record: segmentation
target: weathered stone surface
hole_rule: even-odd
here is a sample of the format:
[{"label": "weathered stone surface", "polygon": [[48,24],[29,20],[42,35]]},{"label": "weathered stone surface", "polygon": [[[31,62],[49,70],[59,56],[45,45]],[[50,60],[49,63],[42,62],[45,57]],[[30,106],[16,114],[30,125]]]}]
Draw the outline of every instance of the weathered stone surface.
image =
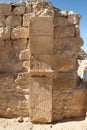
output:
[{"label": "weathered stone surface", "polygon": [[52,80],[51,78],[39,77],[34,77],[29,79],[30,87],[30,110],[29,114],[30,112],[30,117],[31,121],[36,122],[44,122],[42,123],[51,122],[52,120]]},{"label": "weathered stone surface", "polygon": [[17,40],[13,40],[12,45],[13,43],[13,49],[14,47],[15,51],[19,51],[23,50],[27,48],[27,39],[15,39]]},{"label": "weathered stone surface", "polygon": [[23,67],[26,68],[27,71],[31,70],[30,69],[30,61],[28,60],[24,62],[23,63]]},{"label": "weathered stone surface", "polygon": [[68,22],[70,25],[74,24],[78,25],[80,21],[81,17],[81,16],[77,14],[72,14],[74,15],[71,14],[69,15],[68,16]]},{"label": "weathered stone surface", "polygon": [[29,60],[30,56],[30,54],[29,49],[28,49],[21,51],[21,52],[19,56],[19,59],[22,60]]},{"label": "weathered stone surface", "polygon": [[0,3],[0,15],[10,15],[11,13],[11,4],[9,3]]},{"label": "weathered stone surface", "polygon": [[18,26],[20,27],[13,28],[11,34],[11,38],[14,39],[25,38],[29,38],[29,29],[27,28],[22,27]]},{"label": "weathered stone surface", "polygon": [[68,26],[68,22],[67,18],[58,16],[55,16],[54,19],[54,26],[59,26],[57,27],[64,26]]},{"label": "weathered stone surface", "polygon": [[11,74],[0,74],[0,84],[7,84],[5,83],[9,84],[12,84],[14,81],[14,76]]},{"label": "weathered stone surface", "polygon": [[30,20],[33,16],[35,14],[31,13],[27,13],[23,15],[23,26],[28,27],[30,26]]},{"label": "weathered stone surface", "polygon": [[[61,73],[57,73],[57,77],[54,79],[53,80],[53,84],[54,88],[60,89],[65,88],[75,88],[77,84],[78,80],[78,77],[76,73],[74,72],[69,72],[63,73],[65,72],[59,72]],[[67,83],[68,83],[68,84],[67,85]]]},{"label": "weathered stone surface", "polygon": [[32,3],[28,2],[30,3],[26,3],[26,11],[25,9],[26,13],[31,13],[33,10]]},{"label": "weathered stone surface", "polygon": [[10,31],[11,33],[10,27],[0,27],[0,39],[10,39]]},{"label": "weathered stone surface", "polygon": [[45,35],[46,36],[52,36],[53,34],[53,17],[35,17],[31,19],[30,22],[30,26],[31,24],[30,29],[30,34],[32,35],[34,35],[39,36],[37,35],[41,36]]},{"label": "weathered stone surface", "polygon": [[33,54],[41,54],[39,55],[44,54],[53,54],[53,49],[54,45],[53,41],[53,37],[49,36],[31,36],[30,39],[30,53]]},{"label": "weathered stone surface", "polygon": [[73,53],[65,51],[65,52],[58,51],[57,54],[58,55],[33,55],[30,59],[30,69],[32,70],[45,71],[54,70],[52,69],[59,71],[67,71],[76,70],[76,63],[77,55],[76,55]]},{"label": "weathered stone surface", "polygon": [[75,27],[73,26],[69,26],[65,27],[55,27],[54,34],[55,32],[55,36],[53,37],[57,38],[60,37],[58,38],[62,37],[60,38],[69,37],[74,37],[75,35]]},{"label": "weathered stone surface", "polygon": [[59,49],[64,50],[69,50],[73,51],[73,50],[77,52],[78,52],[80,48],[83,44],[83,40],[81,38],[77,37],[78,38],[71,37],[69,38],[61,38],[55,39],[54,44],[55,45],[54,48],[54,53],[58,54],[57,53],[57,50],[61,50]]},{"label": "weathered stone surface", "polygon": [[85,104],[86,92],[84,88],[79,88],[69,89],[71,88],[62,90],[58,89],[58,87],[56,86],[54,87],[53,88],[53,93],[52,97],[53,95],[52,99],[53,105],[52,103],[53,107],[53,110],[52,115],[53,119],[51,120],[56,121],[58,121],[66,118],[71,119],[71,118],[74,119],[82,117],[85,117],[85,112],[86,106]]},{"label": "weathered stone surface", "polygon": [[6,20],[5,16],[0,16],[0,27],[5,27],[6,26],[5,21]]},{"label": "weathered stone surface", "polygon": [[15,7],[13,10],[13,14],[18,15],[23,15],[25,12],[25,7],[23,6],[18,6],[20,7]]},{"label": "weathered stone surface", "polygon": [[21,16],[17,15],[18,16],[8,16],[6,20],[6,25],[11,27],[20,26],[21,26],[22,19]]}]

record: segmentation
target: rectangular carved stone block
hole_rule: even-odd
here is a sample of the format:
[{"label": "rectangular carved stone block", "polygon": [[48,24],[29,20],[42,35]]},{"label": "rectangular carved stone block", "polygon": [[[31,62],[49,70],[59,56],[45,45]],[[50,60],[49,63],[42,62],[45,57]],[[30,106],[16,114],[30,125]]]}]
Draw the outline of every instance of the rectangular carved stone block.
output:
[{"label": "rectangular carved stone block", "polygon": [[59,51],[57,55],[33,55],[30,59],[30,69],[33,70],[43,70],[41,71],[48,70],[54,70],[52,69],[60,71],[65,71],[76,70],[76,60],[77,56],[69,53],[68,55],[67,52],[63,53],[62,53]]},{"label": "rectangular carved stone block", "polygon": [[30,53],[33,54],[53,54],[53,48],[54,44],[53,41],[53,37],[49,36],[31,36],[30,39]]},{"label": "rectangular carved stone block", "polygon": [[75,35],[75,27],[73,26],[69,26],[65,27],[55,27],[54,30],[54,34],[55,36],[53,37],[57,38],[62,37],[60,38],[69,37],[74,37]]},{"label": "rectangular carved stone block", "polygon": [[30,22],[30,35],[43,36],[52,36],[53,34],[53,28],[54,30],[53,25],[53,17],[34,17],[36,18],[32,18]]},{"label": "rectangular carved stone block", "polygon": [[17,27],[12,29],[11,36],[12,39],[27,38],[29,38],[29,29],[24,27],[19,26]]},{"label": "rectangular carved stone block", "polygon": [[31,77],[29,81],[30,85],[30,118],[32,122],[40,122],[44,123],[47,122],[51,122],[52,120],[52,80],[51,78],[41,77],[32,77],[32,79]]},{"label": "rectangular carved stone block", "polygon": [[78,88],[70,89],[72,88],[65,89],[59,90],[61,89],[55,89],[57,88],[53,87],[53,94],[52,101],[53,109],[53,113],[52,118],[53,116],[53,121],[58,121],[64,119],[77,119],[81,117],[84,117],[85,119],[85,113],[86,115],[85,111],[86,107],[85,101],[86,97],[86,92],[85,88]]},{"label": "rectangular carved stone block", "polygon": [[64,50],[70,50],[68,51],[72,50],[70,51],[76,51],[77,53],[80,49],[80,48],[83,44],[83,40],[81,38],[77,37],[78,38],[74,37],[70,37],[68,38],[58,38],[54,40],[54,53],[57,53],[57,50],[61,50],[59,49]]},{"label": "rectangular carved stone block", "polygon": [[11,4],[9,3],[0,3],[0,15],[10,15],[11,13]]},{"label": "rectangular carved stone block", "polygon": [[75,88],[77,84],[78,80],[78,77],[76,73],[74,72],[65,72],[67,73],[59,72],[61,73],[57,73],[57,77],[54,79],[53,80],[53,84],[54,88],[58,89],[61,88],[59,89],[66,88],[70,88],[68,87],[72,88]]}]

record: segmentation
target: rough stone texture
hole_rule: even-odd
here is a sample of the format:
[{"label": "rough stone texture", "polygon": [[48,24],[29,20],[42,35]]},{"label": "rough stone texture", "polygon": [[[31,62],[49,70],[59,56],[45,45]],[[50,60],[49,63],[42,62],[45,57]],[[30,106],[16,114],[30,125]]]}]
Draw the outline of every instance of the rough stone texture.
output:
[{"label": "rough stone texture", "polygon": [[30,29],[26,28],[19,26],[20,27],[13,28],[11,34],[11,38],[14,39],[25,38],[29,38],[29,30]]},{"label": "rough stone texture", "polygon": [[1,3],[0,6],[0,117],[11,117],[26,116],[30,116],[30,120],[34,122],[48,123],[58,121],[62,119],[74,118],[83,117],[85,116],[85,112],[86,104],[85,106],[86,94],[85,87],[83,81],[78,77],[77,73],[77,69],[78,65],[77,62],[79,54],[80,48],[83,44],[83,40],[80,37],[79,23],[80,21],[80,15],[77,14],[71,11],[62,11],[52,6],[52,4],[48,2],[41,2],[35,1],[37,2],[31,2],[9,3]]},{"label": "rough stone texture", "polygon": [[9,15],[11,14],[11,4],[7,3],[0,3],[0,15],[6,15],[4,16]]}]

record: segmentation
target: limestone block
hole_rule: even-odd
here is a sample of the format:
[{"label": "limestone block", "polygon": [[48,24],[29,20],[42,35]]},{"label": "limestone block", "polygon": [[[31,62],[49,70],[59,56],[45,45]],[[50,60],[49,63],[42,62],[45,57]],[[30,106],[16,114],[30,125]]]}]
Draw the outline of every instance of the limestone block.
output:
[{"label": "limestone block", "polygon": [[6,25],[9,26],[13,27],[17,26],[21,26],[22,19],[21,16],[17,15],[18,16],[13,15],[15,16],[8,16],[6,20]]},{"label": "limestone block", "polygon": [[56,85],[53,89],[52,102],[53,102],[52,106],[53,104],[53,114],[52,112],[53,121],[58,121],[64,119],[76,119],[82,117],[84,117],[84,119],[86,114],[85,111],[86,107],[85,103],[86,97],[86,91],[84,87],[71,89],[72,88],[62,90],[58,89]]},{"label": "limestone block", "polygon": [[25,12],[25,7],[23,6],[18,6],[20,7],[15,7],[13,10],[13,14],[18,15],[23,15]]},{"label": "limestone block", "polygon": [[[11,74],[0,74],[0,84],[10,84],[14,83],[14,76]],[[0,86],[0,88],[1,88],[1,87]]]},{"label": "limestone block", "polygon": [[80,37],[80,30],[78,25],[75,25],[76,35],[76,37]]},{"label": "limestone block", "polygon": [[0,27],[0,39],[10,39],[10,30],[11,32],[10,28],[11,27]]},{"label": "limestone block", "polygon": [[21,51],[21,52],[19,56],[19,59],[22,60],[28,60],[30,56],[30,54],[29,49],[28,49]]},{"label": "limestone block", "polygon": [[30,118],[32,122],[43,122],[41,123],[51,122],[52,120],[52,80],[51,78],[41,77],[33,77],[29,79],[30,87],[30,109],[29,107]]},{"label": "limestone block", "polygon": [[58,89],[61,88],[59,89],[66,88],[75,88],[77,84],[78,80],[78,77],[76,73],[74,72],[60,72],[56,74],[58,75],[57,76],[54,80],[53,78],[53,86]]},{"label": "limestone block", "polygon": [[57,38],[62,37],[60,38],[69,37],[74,37],[75,35],[75,27],[73,26],[69,26],[65,27],[55,27],[54,32],[54,37]]},{"label": "limestone block", "polygon": [[81,17],[79,14],[73,14],[75,15],[70,14],[69,16],[68,14],[68,22],[70,25],[74,24],[78,25],[80,21]]},{"label": "limestone block", "polygon": [[53,49],[54,45],[53,41],[53,37],[49,36],[31,36],[30,39],[30,53],[33,54],[53,54]]},{"label": "limestone block", "polygon": [[54,40],[54,53],[57,54],[57,50],[61,50],[59,49],[64,50],[69,50],[73,51],[73,50],[78,52],[80,48],[83,44],[83,40],[81,38],[77,37],[71,37],[67,38],[59,38]]},{"label": "limestone block", "polygon": [[52,36],[53,34],[53,28],[54,30],[53,25],[53,17],[34,17],[36,18],[32,18],[30,21],[30,34],[33,35],[39,36],[37,35],[41,36],[45,35],[46,36]]},{"label": "limestone block", "polygon": [[5,27],[6,26],[5,21],[6,20],[5,16],[0,16],[0,27]]},{"label": "limestone block", "polygon": [[25,38],[29,38],[29,29],[24,27],[19,27],[21,26],[14,28],[13,27],[11,34],[11,38],[14,39]]},{"label": "limestone block", "polygon": [[9,3],[0,3],[0,15],[10,15],[11,13],[11,4]]},{"label": "limestone block", "polygon": [[23,26],[28,27],[30,26],[30,20],[33,16],[35,14],[31,13],[25,13],[23,16]]},{"label": "limestone block", "polygon": [[14,50],[19,51],[23,50],[27,48],[27,39],[15,39],[17,40],[13,40],[12,42]]},{"label": "limestone block", "polygon": [[78,55],[72,54],[74,53],[68,52],[67,51],[62,53],[61,52],[60,50],[57,54],[58,55],[33,55],[30,59],[30,70],[46,71],[52,70],[65,71],[65,72],[67,71],[76,70],[76,60]]},{"label": "limestone block", "polygon": [[54,26],[60,26],[58,27],[63,26],[68,26],[68,19],[65,17],[55,16],[54,19]]}]

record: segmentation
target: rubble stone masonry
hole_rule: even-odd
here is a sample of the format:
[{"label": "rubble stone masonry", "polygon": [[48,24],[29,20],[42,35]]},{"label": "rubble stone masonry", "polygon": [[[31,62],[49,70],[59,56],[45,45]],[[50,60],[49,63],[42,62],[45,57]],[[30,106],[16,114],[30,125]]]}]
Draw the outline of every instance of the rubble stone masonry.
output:
[{"label": "rubble stone masonry", "polygon": [[62,11],[52,6],[52,4],[47,2],[21,2],[19,3],[0,3],[0,117],[5,117],[12,118],[20,116],[30,116],[31,122],[37,122],[46,123],[59,121],[63,119],[76,119],[81,117],[85,117],[86,111],[86,92],[84,84],[80,78],[77,74],[77,70],[78,66],[77,61],[80,48],[83,44],[83,40],[80,37],[79,23],[81,16],[77,14],[72,11]]}]

